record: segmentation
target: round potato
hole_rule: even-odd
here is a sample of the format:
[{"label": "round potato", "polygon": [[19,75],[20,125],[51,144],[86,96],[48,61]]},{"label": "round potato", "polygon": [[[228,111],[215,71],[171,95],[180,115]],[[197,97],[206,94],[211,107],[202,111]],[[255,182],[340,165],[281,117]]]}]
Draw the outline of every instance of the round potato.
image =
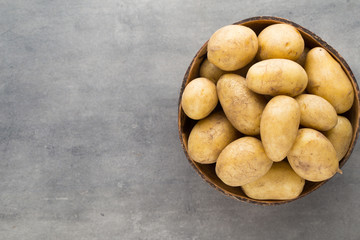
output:
[{"label": "round potato", "polygon": [[300,120],[300,109],[298,103],[293,98],[286,96],[277,96],[271,99],[266,106],[261,117],[260,130],[261,139],[266,153],[269,158],[273,161],[277,162],[283,160],[287,155],[295,141],[297,134],[299,126]]},{"label": "round potato", "polygon": [[243,137],[229,144],[220,154],[216,163],[216,168],[215,168],[217,176],[226,184],[230,186],[241,186],[256,180],[266,174],[269,169],[270,169],[273,162],[266,156],[263,146],[260,140],[253,137]]},{"label": "round potato", "polygon": [[354,91],[351,82],[339,63],[324,49],[319,47],[317,47],[310,50],[307,55],[305,65],[305,69],[309,78],[309,82],[307,88],[308,92],[322,97],[331,103],[335,109],[338,114],[344,113],[350,109],[353,103],[354,99]]},{"label": "round potato", "polygon": [[298,134],[294,144],[287,157],[290,164],[294,171],[301,177],[309,181],[317,182],[326,180],[332,177],[337,171],[341,172],[339,169],[339,162],[336,156],[336,151],[331,143],[324,135],[317,131],[309,128],[303,128],[298,131]]},{"label": "round potato", "polygon": [[221,69],[227,71],[233,71],[241,68],[245,66],[252,61],[257,52],[258,48],[258,40],[256,35],[254,31],[248,27],[237,25],[228,25],[217,30],[211,37],[208,43],[207,49],[208,51],[207,56],[209,61],[214,64]]},{"label": "round potato", "polygon": [[288,200],[296,198],[300,195],[302,191],[305,184],[305,180],[296,174],[288,163],[284,161],[280,162],[274,163],[268,172],[262,177],[258,179],[253,182],[246,184],[241,187],[244,192],[247,196],[255,199],[264,200]]},{"label": "round potato", "polygon": [[258,37],[259,48],[258,55],[260,60],[272,59],[276,58],[289,59],[295,61],[300,57],[304,49],[304,41],[301,35],[298,30],[294,27],[290,25],[286,24],[274,24],[269,26],[262,30]]},{"label": "round potato", "polygon": [[186,86],[182,96],[181,104],[184,111],[186,115],[190,118],[197,120],[201,119],[209,115],[213,110],[216,106],[218,102],[216,87],[214,83],[208,79],[204,78],[197,78],[193,80]]},{"label": "round potato", "polygon": [[236,139],[240,136],[239,132],[235,129],[227,119],[223,112],[217,112],[211,114],[207,117],[199,121],[193,128],[189,136],[188,141],[188,151],[190,158],[197,162],[204,164],[208,164],[215,163],[219,155],[224,148],[230,143]]},{"label": "round potato", "polygon": [[300,107],[301,113],[301,117],[300,121],[302,126],[316,129],[320,131],[327,131],[331,129],[336,125],[337,121],[337,115],[336,111],[332,105],[322,97],[311,94],[302,94],[298,96],[297,95],[296,100]]},{"label": "round potato", "polygon": [[304,91],[307,85],[308,79],[307,75],[304,69],[297,63],[293,61],[286,59],[270,59],[268,60],[264,60],[254,64],[248,71],[246,78],[247,86],[249,88],[256,93],[274,96],[279,95],[287,95],[292,97],[298,95]]},{"label": "round potato", "polygon": [[337,123],[334,128],[326,132],[325,131],[325,135],[330,141],[334,147],[336,151],[337,155],[337,159],[340,161],[345,155],[348,151],[351,143],[353,132],[352,126],[349,120],[346,118],[342,116],[338,116],[337,119]]},{"label": "round potato", "polygon": [[216,84],[218,80],[225,72],[210,62],[209,61],[208,59],[205,59],[201,65],[199,75],[200,73],[200,77],[204,77],[212,81]]},{"label": "round potato", "polygon": [[246,83],[245,78],[235,74],[224,74],[219,80],[217,84],[217,89],[219,100],[224,111],[226,116],[235,128],[241,132],[247,135],[256,135],[260,133],[260,121],[262,112],[266,104],[266,102],[263,96],[256,94],[246,87]]}]

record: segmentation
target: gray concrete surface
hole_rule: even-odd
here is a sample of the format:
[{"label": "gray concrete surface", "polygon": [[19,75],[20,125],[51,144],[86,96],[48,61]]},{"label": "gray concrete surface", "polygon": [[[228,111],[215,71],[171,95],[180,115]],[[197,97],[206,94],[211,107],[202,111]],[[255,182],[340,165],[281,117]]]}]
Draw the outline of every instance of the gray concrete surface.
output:
[{"label": "gray concrete surface", "polygon": [[212,1],[88,0],[40,0],[36,1],[0,0],[0,235],[0,239],[87,239],[328,239],[360,239],[360,151],[359,144],[343,170],[345,174],[337,176],[317,191],[306,197],[290,204],[273,207],[263,207],[236,201],[221,194],[202,181],[187,162],[179,143],[177,129],[177,100],[182,78],[194,54],[216,29],[236,21],[256,15],[273,15],[287,18],[315,32],[341,53],[352,68],[356,77],[360,78],[360,23],[359,18],[360,4],[358,0],[286,1]]}]

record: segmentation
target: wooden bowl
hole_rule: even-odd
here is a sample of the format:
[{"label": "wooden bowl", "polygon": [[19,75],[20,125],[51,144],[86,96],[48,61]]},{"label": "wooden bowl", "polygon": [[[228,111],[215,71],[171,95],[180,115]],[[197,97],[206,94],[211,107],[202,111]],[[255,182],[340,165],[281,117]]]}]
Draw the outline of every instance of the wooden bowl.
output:
[{"label": "wooden bowl", "polygon": [[[290,200],[257,200],[247,197],[242,190],[241,187],[231,187],[223,183],[217,176],[215,172],[215,164],[200,164],[194,161],[189,157],[188,150],[188,137],[192,128],[196,122],[186,116],[181,106],[181,99],[185,86],[193,79],[199,77],[199,68],[202,62],[206,58],[207,50],[207,41],[196,54],[186,72],[182,83],[178,105],[178,126],[181,143],[186,156],[189,162],[200,176],[213,187],[228,196],[239,200],[262,205],[275,205],[289,202],[305,196],[322,186],[327,181],[319,182],[312,182],[306,181],[306,183],[302,193],[298,198]],[[267,26],[278,23],[285,23],[294,26],[301,34],[305,42],[305,45],[310,48],[317,47],[321,47],[327,50],[340,64],[348,76],[356,93],[353,105],[351,109],[343,115],[347,117],[351,122],[353,129],[353,136],[350,147],[347,153],[340,162],[340,168],[343,166],[350,156],[357,140],[359,131],[359,88],[355,78],[349,66],[339,53],[319,37],[310,31],[293,22],[283,18],[267,16],[260,16],[258,17],[249,18],[233,24],[236,24],[246,26],[251,28],[258,34]]]}]

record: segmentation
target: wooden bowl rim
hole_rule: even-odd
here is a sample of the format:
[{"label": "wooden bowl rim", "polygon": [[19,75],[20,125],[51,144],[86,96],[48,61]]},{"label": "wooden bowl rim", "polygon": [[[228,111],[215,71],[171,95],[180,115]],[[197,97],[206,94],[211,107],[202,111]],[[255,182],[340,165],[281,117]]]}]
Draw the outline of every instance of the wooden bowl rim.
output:
[{"label": "wooden bowl rim", "polygon": [[[306,196],[316,190],[332,178],[319,183],[309,191],[301,194],[296,198],[289,200],[258,200],[234,195],[230,192],[214,184],[211,179],[201,172],[199,168],[195,164],[188,154],[184,142],[181,121],[181,100],[183,91],[188,80],[189,74],[193,67],[195,60],[204,56],[199,56],[202,51],[207,45],[208,41],[206,41],[196,54],[189,66],[184,76],[180,91],[178,102],[178,128],[180,141],[184,152],[189,163],[204,180],[211,186],[225,195],[240,201],[247,202],[259,205],[278,205],[288,203]],[[359,87],[352,71],[345,60],[336,50],[314,33],[303,27],[287,19],[279,17],[269,16],[254,16],[256,17],[247,18],[243,20],[233,23],[235,25],[240,25],[251,22],[266,20],[273,23],[271,24],[281,23],[285,23],[293,26],[308,36],[313,39],[329,52],[337,60],[348,73],[356,94],[354,94],[354,103],[356,100],[359,104]],[[340,162],[339,167],[342,168],[349,158],[353,151],[359,135],[359,113],[358,115],[355,124],[356,131],[347,154]],[[357,111],[360,113],[360,103]]]}]

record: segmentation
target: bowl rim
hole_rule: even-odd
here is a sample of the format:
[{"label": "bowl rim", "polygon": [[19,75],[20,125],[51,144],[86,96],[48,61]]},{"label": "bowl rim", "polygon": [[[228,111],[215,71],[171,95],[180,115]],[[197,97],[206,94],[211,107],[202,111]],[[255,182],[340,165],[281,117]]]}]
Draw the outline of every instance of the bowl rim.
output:
[{"label": "bowl rim", "polygon": [[[354,102],[356,101],[359,103],[358,112],[355,123],[356,131],[347,153],[339,163],[339,168],[342,168],[349,158],[355,147],[359,135],[360,107],[360,100],[359,87],[354,74],[345,60],[337,51],[326,42],[314,33],[307,29],[285,18],[272,16],[255,16],[233,23],[233,25],[242,25],[246,23],[265,20],[275,22],[271,24],[284,23],[291,25],[300,30],[302,34],[305,34],[312,38],[330,53],[341,66],[346,69],[355,92],[354,97]],[[184,152],[187,159],[190,164],[201,177],[211,186],[217,190],[230,197],[240,201],[247,202],[259,205],[278,205],[288,203],[304,197],[316,190],[327,182],[332,178],[318,183],[315,187],[303,194],[301,194],[296,198],[288,200],[258,200],[234,195],[230,192],[214,184],[209,177],[202,173],[189,156],[184,142],[181,121],[182,111],[181,104],[182,94],[189,77],[190,72],[194,65],[194,61],[198,58],[203,57],[199,55],[207,45],[208,39],[198,51],[192,60],[184,76],[180,90],[178,102],[178,128],[180,141]]]}]

